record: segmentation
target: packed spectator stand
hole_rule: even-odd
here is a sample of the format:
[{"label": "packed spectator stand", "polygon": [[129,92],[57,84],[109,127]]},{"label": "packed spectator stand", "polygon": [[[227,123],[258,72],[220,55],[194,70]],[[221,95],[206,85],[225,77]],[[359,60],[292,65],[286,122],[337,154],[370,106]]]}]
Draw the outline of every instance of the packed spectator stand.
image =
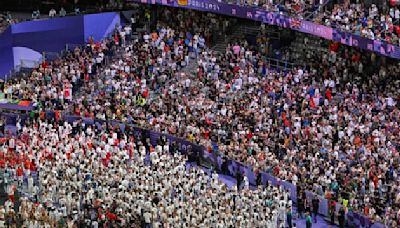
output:
[{"label": "packed spectator stand", "polygon": [[[275,189],[271,186],[261,195],[261,189],[249,192],[249,185],[245,178],[244,190],[237,192],[234,187],[231,192],[219,182],[218,175],[212,175],[211,191],[207,185],[208,179],[201,169],[189,170],[190,175],[197,178],[190,181],[185,174],[185,159],[175,151],[176,162],[164,154],[169,150],[167,144],[150,155],[153,169],[142,166],[148,151],[147,145],[140,148],[141,158],[131,142],[130,152],[126,150],[120,152],[126,161],[125,165],[133,166],[138,169],[136,173],[142,177],[143,181],[134,183],[138,178],[130,180],[115,180],[116,182],[122,181],[123,185],[111,185],[107,182],[103,187],[89,182],[103,179],[92,170],[93,165],[87,166],[87,174],[81,165],[89,160],[80,161],[76,159],[90,151],[81,143],[91,141],[90,148],[97,148],[97,152],[93,151],[92,164],[98,161],[99,174],[105,174],[103,166],[118,167],[118,171],[123,171],[123,165],[115,162],[121,160],[117,156],[109,161],[126,142],[127,138],[115,146],[110,134],[102,135],[90,127],[85,131],[77,132],[76,125],[62,124],[57,122],[49,123],[31,118],[32,122],[25,125],[17,124],[20,137],[11,146],[3,145],[6,168],[4,177],[6,190],[9,195],[1,214],[2,221],[10,225],[15,224],[18,219],[26,226],[36,226],[53,227],[57,224],[96,225],[107,223],[112,225],[131,226],[140,225],[140,218],[145,219],[143,223],[156,225],[162,223],[164,227],[172,227],[174,223],[179,223],[184,227],[199,225],[203,220],[205,226],[217,222],[221,228],[225,224],[248,226],[252,225],[274,227],[273,222],[278,223],[278,216],[282,217],[290,207],[287,193],[282,195],[282,199],[275,198],[281,190]],[[90,43],[84,50],[77,49],[54,62],[41,64],[40,68],[34,71],[29,81],[25,79],[11,80],[5,86],[6,97],[30,98],[42,110],[53,110],[77,101],[66,98],[60,92],[61,82],[70,81],[73,85],[74,93],[84,84],[90,83],[88,79],[75,78],[80,72],[82,65],[88,64],[88,70],[82,74],[98,75],[103,65],[117,60],[108,58],[123,53],[134,54],[137,49],[129,49],[130,39],[124,39],[130,37],[129,26],[113,37],[101,43]],[[144,36],[139,43],[135,42],[136,46],[144,51],[154,45],[154,36],[158,35],[175,40],[174,32],[169,29],[162,29],[159,34],[154,33]],[[127,188],[138,193],[131,200],[139,206],[125,205],[127,212],[120,206],[114,207],[118,202],[117,195],[126,196]],[[14,194],[17,187],[27,195],[21,199],[19,214],[15,214],[13,209]],[[189,214],[199,210],[208,211],[213,219],[208,220],[198,216],[203,213]],[[115,148],[104,157],[99,152],[100,147],[108,149]],[[143,189],[154,188],[155,194],[143,195]],[[162,210],[157,210],[151,199],[160,201]],[[64,174],[65,161],[74,161]],[[188,189],[198,189],[197,193],[190,193],[194,198],[190,201]],[[170,177],[175,186],[163,187]],[[26,145],[31,148],[29,154],[22,155],[19,150],[27,150]],[[60,171],[55,170],[54,158],[59,162]],[[108,138],[111,144],[95,145]],[[148,185],[149,175],[155,179],[152,186]],[[71,145],[74,135],[82,139]],[[25,160],[24,166],[13,166],[16,159],[18,164]],[[140,164],[130,159],[129,154],[135,157]],[[164,168],[166,173],[165,179],[160,176]],[[86,190],[83,197],[80,189],[85,186]],[[55,141],[47,142],[48,137],[55,137]],[[85,175],[85,184],[80,182],[82,175]],[[7,149],[15,146],[15,150],[9,153]],[[108,169],[111,175],[115,175],[114,169]],[[211,199],[225,199],[220,203]],[[95,60],[93,69],[90,65],[91,60]],[[89,139],[85,133],[97,138]],[[31,172],[39,175],[35,180]],[[171,172],[168,168],[174,168],[177,172]],[[201,200],[202,193],[208,199]],[[59,181],[61,176],[65,177],[65,181]],[[227,193],[226,197],[222,197],[222,191]],[[23,157],[14,157],[15,152]],[[259,209],[247,206],[258,205]],[[82,150],[74,151],[78,145]],[[177,179],[178,170],[182,178]],[[30,203],[32,199],[40,205]],[[122,137],[113,134],[114,139]],[[116,189],[124,194],[116,194]],[[227,211],[219,210],[219,205]],[[49,151],[42,154],[44,148]],[[166,196],[172,194],[171,200]],[[106,126],[102,130],[110,130]],[[160,160],[153,156],[161,156]],[[177,55],[175,61],[181,57]],[[159,160],[160,167],[156,167]],[[126,176],[126,172],[119,175]],[[194,210],[182,211],[190,208]],[[268,202],[267,208],[263,205]],[[131,209],[137,208],[138,212]],[[131,136],[130,141],[135,139]],[[157,49],[153,52],[158,53]]]},{"label": "packed spectator stand", "polygon": [[368,38],[375,40],[381,40],[395,45],[400,46],[400,11],[398,1],[383,1],[381,5],[371,4],[367,5],[361,2],[348,0],[342,1],[306,1],[302,0],[290,1],[275,1],[271,0],[259,1],[233,1],[222,1],[227,3],[234,4],[251,6],[272,12],[277,12],[291,16],[312,21],[321,24]]},{"label": "packed spectator stand", "polygon": [[288,15],[301,18],[306,18],[310,17],[318,10],[326,4],[327,0],[292,0],[288,1],[272,0],[218,0],[219,2],[223,2],[231,4],[245,5],[247,6],[258,7],[265,10],[272,12],[277,12]]},{"label": "packed spectator stand", "polygon": [[[216,19],[191,12],[166,10],[163,17],[174,14],[177,21],[191,13],[195,20],[180,24],[173,20],[159,22],[157,31],[144,34],[136,40],[132,39],[130,26],[119,29],[111,38],[99,43],[91,42],[84,48],[75,50],[57,61],[44,63],[32,73],[30,80],[20,79],[8,81],[6,95],[32,99],[40,111],[49,110],[61,110],[81,116],[107,120],[118,120],[185,138],[190,141],[207,146],[211,153],[219,153],[251,165],[257,170],[267,171],[299,187],[298,209],[301,213],[307,207],[302,194],[303,190],[310,190],[334,203],[340,202],[349,210],[362,212],[374,220],[395,227],[398,220],[400,190],[397,183],[399,140],[399,93],[398,66],[392,64],[382,65],[369,80],[363,74],[370,60],[353,50],[331,44],[329,52],[324,54],[316,52],[310,58],[315,62],[307,69],[294,69],[284,72],[269,68],[259,53],[243,40],[230,44],[224,53],[217,53],[207,48],[207,36]],[[56,128],[43,121],[36,121],[25,127],[20,126],[19,131],[29,135],[32,140],[43,140],[58,134],[54,140],[42,146],[33,144],[33,157],[44,173],[66,164],[55,156],[68,156],[68,149],[58,151],[53,145],[73,146],[71,169],[67,180],[79,184],[83,176],[76,168],[95,173],[98,177],[83,178],[106,180],[116,166],[122,167],[129,162],[140,164],[150,149],[143,145],[133,154],[141,156],[135,159],[122,157],[121,142],[114,144],[110,133],[100,133],[90,127],[78,133],[74,127],[67,124]],[[105,208],[97,207],[97,212],[110,222],[117,216],[121,223],[129,223],[129,214],[139,216],[142,211],[125,213],[126,208],[115,207],[106,194],[98,197],[106,202]],[[237,210],[234,217],[244,216],[235,223],[226,211],[224,223],[217,213],[211,215],[221,226],[233,224],[248,226],[275,221],[271,226],[277,225],[277,215],[255,221],[243,212],[245,208]],[[196,216],[183,219],[179,213],[184,214],[177,204],[175,213],[167,219],[171,202],[162,202],[161,220],[165,226],[178,222],[182,224],[199,224]],[[185,208],[186,196],[194,207],[202,200],[193,199],[193,192],[187,192],[193,181],[177,168],[182,185],[175,188],[181,193],[181,208]],[[50,194],[40,195],[42,202],[54,202],[54,198],[63,198],[51,187],[58,184],[51,175],[39,176],[40,183]],[[149,154],[156,166],[160,159],[170,166],[186,167],[180,154],[170,161],[164,154],[169,152],[163,148]],[[231,197],[231,191],[222,187],[214,175],[212,188],[208,193],[203,187],[199,197]],[[80,221],[79,216],[87,216],[79,206],[61,204],[60,214],[70,216],[69,223]],[[79,157],[88,155],[94,150],[88,141],[102,141],[101,137],[111,142],[100,143],[99,149],[107,146],[116,152],[111,157],[104,151],[95,152],[91,163]],[[268,193],[239,191],[240,196],[253,205],[275,190],[269,189]],[[146,165],[141,171],[137,165],[131,173],[159,179],[163,165],[155,175]],[[141,189],[151,185],[142,180],[131,202],[139,204],[143,197]],[[66,82],[72,84],[73,94],[78,93],[80,97],[66,98],[62,88]],[[108,183],[109,192],[118,199],[124,188]],[[108,168],[108,173],[102,173],[87,166],[96,162]],[[25,187],[30,196],[39,196],[31,179]],[[24,215],[27,223],[40,223],[39,215]],[[136,208],[145,208],[143,218],[157,214],[143,204]],[[195,169],[188,172],[198,179],[206,179],[203,173]],[[35,206],[23,199],[22,213]],[[279,213],[285,215],[287,196],[281,192],[285,206],[279,208]],[[55,209],[46,204],[48,216],[56,217]],[[122,177],[126,173],[120,169],[114,171]],[[18,139],[14,144],[28,147]],[[11,146],[4,144],[4,155]],[[127,184],[138,185],[133,178]],[[66,186],[62,186],[60,191],[69,192]],[[155,195],[146,195],[148,201]],[[217,207],[224,208],[225,201]],[[72,198],[81,196],[72,193]],[[164,193],[169,190],[158,188]],[[199,206],[198,211],[207,209]]]},{"label": "packed spectator stand", "polygon": [[319,23],[324,24],[327,26],[332,27],[371,39],[376,40],[382,40],[395,45],[400,46],[400,10],[398,5],[390,5],[390,9],[385,11],[374,4],[368,7],[360,3],[350,3],[350,1],[345,1],[345,3],[334,5],[333,9],[324,11],[315,19]]},{"label": "packed spectator stand", "polygon": [[[64,123],[37,121],[33,118],[31,124],[23,127],[21,134],[27,137],[15,141],[15,147],[10,145],[2,147],[2,152],[9,162],[27,159],[23,164],[13,167],[8,163],[5,170],[6,176],[5,188],[10,196],[4,208],[0,209],[0,218],[17,221],[16,215],[12,208],[14,190],[17,184],[25,193],[22,197],[18,217],[25,227],[37,226],[41,227],[74,226],[87,227],[108,225],[108,227],[140,227],[142,223],[156,227],[174,227],[178,223],[180,227],[207,226],[216,225],[217,227],[240,226],[276,227],[272,224],[278,224],[278,217],[284,218],[291,205],[287,192],[271,186],[264,189],[260,188],[250,191],[248,181],[244,180],[243,190],[238,191],[235,186],[229,189],[218,178],[216,173],[209,174],[198,168],[187,163],[187,158],[168,146],[167,142],[160,139],[160,144],[154,147],[145,138],[141,139],[108,127],[100,128],[89,126],[83,128]],[[32,204],[32,198],[41,204]],[[11,181],[15,175],[17,180]],[[152,150],[149,157],[148,150]],[[12,152],[7,148],[13,148]],[[145,164],[151,162],[150,166]]]}]

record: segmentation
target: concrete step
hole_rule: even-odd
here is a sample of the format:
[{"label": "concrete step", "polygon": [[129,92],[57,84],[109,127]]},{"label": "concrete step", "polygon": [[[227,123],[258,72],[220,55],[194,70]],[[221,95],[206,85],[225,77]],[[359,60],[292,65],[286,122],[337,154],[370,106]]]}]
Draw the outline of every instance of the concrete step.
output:
[{"label": "concrete step", "polygon": [[220,47],[215,47],[211,48],[211,49],[218,52],[225,53],[226,49],[224,46],[224,48]]}]

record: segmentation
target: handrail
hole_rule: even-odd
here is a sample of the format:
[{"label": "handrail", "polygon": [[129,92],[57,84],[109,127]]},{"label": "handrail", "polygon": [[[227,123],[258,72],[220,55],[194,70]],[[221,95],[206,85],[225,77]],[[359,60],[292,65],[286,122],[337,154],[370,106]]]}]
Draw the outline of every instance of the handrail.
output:
[{"label": "handrail", "polygon": [[[296,67],[302,67],[298,64],[292,63],[287,61],[273,58],[267,57],[265,59],[270,66],[275,66],[275,68],[283,69],[284,71],[292,69]],[[271,64],[271,62],[276,62],[276,64]]]}]

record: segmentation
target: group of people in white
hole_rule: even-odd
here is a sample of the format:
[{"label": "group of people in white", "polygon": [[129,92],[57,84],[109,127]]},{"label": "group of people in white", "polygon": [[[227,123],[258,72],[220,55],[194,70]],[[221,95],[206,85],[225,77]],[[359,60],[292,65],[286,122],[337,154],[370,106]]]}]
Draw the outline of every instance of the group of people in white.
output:
[{"label": "group of people in white", "polygon": [[[113,130],[102,129],[97,131],[93,125],[74,133],[72,125],[66,122],[60,124],[40,120],[29,126],[24,126],[20,137],[1,145],[0,150],[6,159],[5,169],[11,174],[6,178],[7,186],[18,186],[23,195],[18,213],[24,227],[54,227],[62,224],[72,227],[83,224],[87,227],[100,227],[104,224],[121,227],[134,227],[142,222],[153,227],[177,227],[210,226],[225,227],[229,226],[252,227],[276,227],[279,221],[284,225],[287,210],[292,208],[288,193],[282,189],[271,186],[249,190],[249,182],[245,179],[242,190],[238,190],[235,186],[230,189],[221,181],[216,173],[210,174],[199,167],[187,166],[186,156],[178,153],[171,154],[168,144],[158,145],[148,151],[141,139],[122,134],[117,135]],[[0,210],[0,219],[15,213],[12,196],[15,188],[7,187],[9,196],[4,208]],[[23,177],[17,176],[17,169],[22,166]],[[29,160],[31,165],[38,168],[26,167],[24,159]],[[9,164],[12,159],[19,160],[13,167]],[[145,165],[146,156],[151,161],[151,165]]]}]

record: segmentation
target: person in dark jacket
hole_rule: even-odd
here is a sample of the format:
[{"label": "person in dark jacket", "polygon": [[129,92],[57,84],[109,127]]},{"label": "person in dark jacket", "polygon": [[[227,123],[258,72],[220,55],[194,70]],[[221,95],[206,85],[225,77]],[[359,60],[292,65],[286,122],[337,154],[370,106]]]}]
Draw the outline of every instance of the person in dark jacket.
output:
[{"label": "person in dark jacket", "polygon": [[178,153],[178,149],[179,149],[177,144],[174,140],[174,142],[172,142],[170,150],[169,149],[170,154]]},{"label": "person in dark jacket", "polygon": [[329,202],[329,207],[330,221],[331,225],[334,225],[334,222],[336,210],[336,203],[332,198]]},{"label": "person in dark jacket", "polygon": [[320,201],[317,196],[315,196],[312,200],[312,205],[313,213],[312,217],[313,216],[314,223],[318,222],[317,221],[317,217],[319,208],[319,206]]},{"label": "person in dark jacket", "polygon": [[341,208],[340,208],[338,217],[339,225],[340,228],[344,228],[345,226],[345,212],[343,207]]},{"label": "person in dark jacket", "polygon": [[298,211],[298,218],[302,218],[301,219],[303,218],[304,210],[304,201],[302,197],[300,196],[297,201]]},{"label": "person in dark jacket", "polygon": [[262,180],[262,176],[260,171],[257,172],[256,182],[257,186],[262,186],[263,185]]},{"label": "person in dark jacket", "polygon": [[188,153],[188,162],[193,162],[197,164],[198,165],[200,165],[200,156],[198,152],[199,151],[192,151],[190,148],[187,153]]},{"label": "person in dark jacket", "polygon": [[242,184],[243,176],[242,174],[239,169],[236,174],[237,188],[238,192],[240,190],[241,182]]},{"label": "person in dark jacket", "polygon": [[224,158],[223,162],[221,166],[221,173],[225,175],[229,175],[229,172],[228,159]]}]

